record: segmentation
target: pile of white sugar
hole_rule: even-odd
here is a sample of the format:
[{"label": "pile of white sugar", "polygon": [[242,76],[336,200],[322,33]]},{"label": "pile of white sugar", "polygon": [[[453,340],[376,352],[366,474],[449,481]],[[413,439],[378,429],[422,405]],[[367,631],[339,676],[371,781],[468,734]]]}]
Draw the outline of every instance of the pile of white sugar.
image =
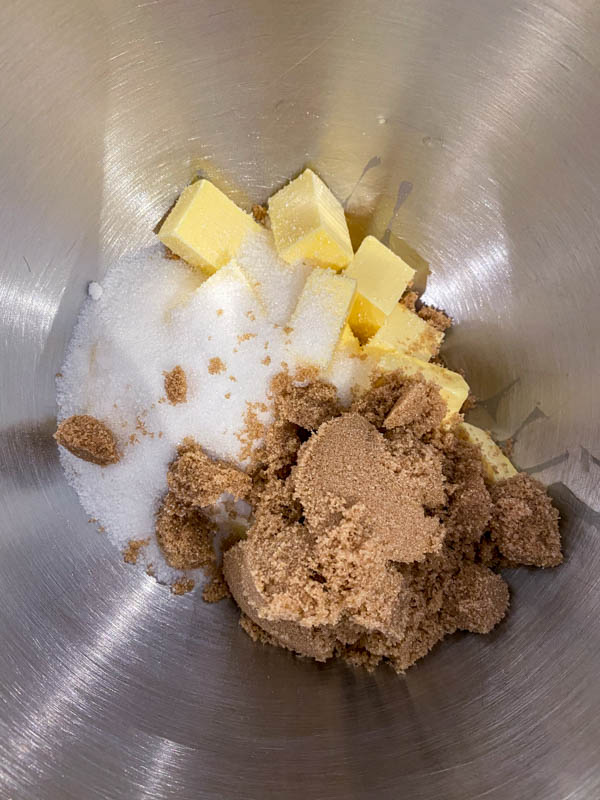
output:
[{"label": "pile of white sugar", "polygon": [[[184,437],[192,437],[212,456],[242,465],[247,411],[251,409],[267,422],[268,388],[273,377],[286,365],[291,373],[297,367],[286,347],[286,325],[311,268],[301,264],[290,266],[278,259],[269,232],[247,241],[235,262],[228,264],[208,279],[182,262],[165,258],[162,247],[153,248],[134,259],[114,265],[83,305],[57,384],[58,421],[75,414],[89,414],[105,422],[115,435],[122,457],[117,464],[102,467],[80,460],[61,447],[61,458],[67,477],[88,514],[101,525],[120,549],[125,549],[130,540],[151,539],[138,561],[144,568],[151,564],[158,580],[170,583],[182,574],[167,567],[154,538],[155,514],[166,491],[166,471]],[[172,406],[165,397],[164,374],[178,365],[185,371],[188,386],[187,402]],[[339,395],[346,401],[357,370],[364,368],[359,360],[338,353],[335,362],[346,361],[340,373]]]}]

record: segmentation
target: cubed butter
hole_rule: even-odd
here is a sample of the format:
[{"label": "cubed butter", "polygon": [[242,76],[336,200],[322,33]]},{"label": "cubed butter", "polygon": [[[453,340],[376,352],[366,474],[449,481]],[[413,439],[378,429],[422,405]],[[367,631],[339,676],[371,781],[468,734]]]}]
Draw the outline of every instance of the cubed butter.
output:
[{"label": "cubed butter", "polygon": [[485,474],[490,483],[495,483],[518,474],[516,469],[487,432],[464,421],[458,427],[457,431],[459,436],[472,444],[480,447]]},{"label": "cubed butter", "polygon": [[427,361],[439,350],[444,334],[434,328],[409,309],[398,303],[381,327],[369,341],[365,347],[366,351],[371,355],[383,355],[387,352],[396,352],[422,360]]},{"label": "cubed butter", "polygon": [[302,174],[285,186],[269,199],[269,216],[277,250],[283,259],[289,263],[303,260],[315,266],[334,268],[337,272],[347,266],[353,256],[353,252],[348,229],[342,206],[324,182],[311,169],[306,169]]},{"label": "cubed butter", "polygon": [[216,271],[235,257],[243,240],[248,234],[260,233],[262,229],[251,216],[242,210],[208,180],[202,179],[192,184],[185,189],[162,225],[158,234],[159,239],[175,253],[192,266],[204,268],[209,274]]},{"label": "cubed butter", "polygon": [[377,368],[383,372],[389,372],[398,370],[408,376],[420,375],[426,380],[437,385],[441,396],[447,405],[448,411],[443,422],[449,422],[460,410],[469,393],[469,386],[461,375],[438,365],[429,363],[413,357],[397,353],[387,352],[377,363]]},{"label": "cubed butter", "polygon": [[361,244],[344,274],[357,280],[357,295],[351,311],[349,322],[354,332],[361,340],[365,341],[375,334],[395,308],[401,296],[414,277],[415,271],[388,248],[372,236],[367,236]]},{"label": "cubed butter", "polygon": [[355,293],[356,284],[354,280],[325,269],[314,269],[307,279],[290,320],[289,349],[292,356],[299,364],[314,366],[323,370],[327,369],[344,328]]}]

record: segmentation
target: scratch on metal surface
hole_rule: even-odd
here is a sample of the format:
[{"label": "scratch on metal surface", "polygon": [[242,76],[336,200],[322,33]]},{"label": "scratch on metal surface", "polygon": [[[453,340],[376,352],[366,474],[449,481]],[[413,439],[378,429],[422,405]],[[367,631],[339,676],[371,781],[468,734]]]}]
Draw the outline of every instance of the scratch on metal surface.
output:
[{"label": "scratch on metal surface", "polygon": [[342,26],[339,25],[326,37],[322,41],[316,45],[304,55],[301,57],[276,78],[277,80],[281,80],[306,61],[312,56],[326,45],[337,33]]},{"label": "scratch on metal surface", "polygon": [[32,270],[27,258],[23,255],[22,257],[27,267],[30,274],[32,274]]},{"label": "scratch on metal surface", "polygon": [[395,206],[382,238],[382,243],[388,246],[390,242],[391,232],[392,226],[401,207],[411,193],[414,185],[408,181],[401,181],[398,189]]},{"label": "scratch on metal surface", "polygon": [[351,198],[362,180],[368,171],[381,165],[383,159],[376,155],[371,157],[363,169],[358,179],[350,192],[342,204],[345,211]]}]

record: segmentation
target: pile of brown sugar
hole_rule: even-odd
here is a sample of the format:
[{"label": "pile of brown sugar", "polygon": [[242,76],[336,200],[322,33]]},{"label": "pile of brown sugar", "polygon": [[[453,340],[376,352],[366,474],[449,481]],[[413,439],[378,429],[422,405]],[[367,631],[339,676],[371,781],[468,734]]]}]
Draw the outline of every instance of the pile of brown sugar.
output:
[{"label": "pile of brown sugar", "polygon": [[274,384],[275,418],[252,469],[252,483],[247,495],[255,511],[247,536],[225,552],[223,559],[225,580],[242,613],[242,626],[252,637],[322,661],[335,655],[370,668],[385,660],[400,672],[413,664],[445,636],[459,629],[486,634],[505,616],[509,602],[508,586],[497,570],[521,564],[543,567],[556,566],[562,559],[557,514],[541,484],[523,473],[494,486],[486,483],[479,449],[459,438],[452,429],[439,428],[445,410],[436,388],[420,380],[395,373],[380,376],[346,413],[336,406],[329,386],[318,380],[298,385],[288,376],[279,376]]}]

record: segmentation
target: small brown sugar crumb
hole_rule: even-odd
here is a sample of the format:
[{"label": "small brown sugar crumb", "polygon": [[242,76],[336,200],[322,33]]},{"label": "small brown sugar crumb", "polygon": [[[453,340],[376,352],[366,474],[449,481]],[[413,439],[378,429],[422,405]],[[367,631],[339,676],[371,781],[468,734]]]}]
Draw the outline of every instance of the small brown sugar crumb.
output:
[{"label": "small brown sugar crumb", "polygon": [[202,508],[215,504],[224,493],[228,493],[237,498],[244,498],[249,493],[251,486],[251,477],[231,464],[221,461],[214,461],[205,454],[201,447],[192,440],[186,439],[178,449],[178,456],[168,469],[167,480],[169,488],[178,502],[190,507]]},{"label": "small brown sugar crumb", "polygon": [[164,372],[164,387],[168,401],[173,405],[185,403],[187,399],[187,379],[185,371],[178,364],[169,372]]},{"label": "small brown sugar crumb", "polygon": [[221,308],[220,308],[216,310],[217,316],[222,316],[224,312],[225,311]]},{"label": "small brown sugar crumb", "polygon": [[203,600],[208,603],[216,603],[226,598],[231,596],[229,590],[220,568],[216,573],[205,586],[202,593]]},{"label": "small brown sugar crumb", "polygon": [[229,380],[232,382],[237,382],[237,378],[235,376],[231,375],[229,375]]},{"label": "small brown sugar crumb", "polygon": [[130,540],[126,548],[123,553],[123,558],[126,563],[136,564],[141,550],[150,543],[147,537],[146,539]]},{"label": "small brown sugar crumb", "polygon": [[180,257],[167,247],[165,245],[164,250],[164,256],[166,259],[175,260],[180,260]]},{"label": "small brown sugar crumb", "polygon": [[536,480],[523,472],[495,485],[490,489],[493,505],[492,516],[490,521],[491,541],[496,544],[501,555],[513,562],[540,567],[554,567],[562,562],[561,544],[558,524],[559,514],[552,504],[542,485]]},{"label": "small brown sugar crumb", "polygon": [[229,399],[231,396],[231,392],[228,392],[224,394],[225,399]]},{"label": "small brown sugar crumb", "polygon": [[411,311],[416,312],[416,304],[418,300],[418,294],[413,291],[409,291],[401,298],[400,303],[404,306]]},{"label": "small brown sugar crumb", "polygon": [[117,463],[119,459],[115,438],[109,428],[101,421],[90,415],[74,415],[60,423],[54,437],[58,444],[64,447],[77,457],[83,460],[102,466]]},{"label": "small brown sugar crumb", "polygon": [[252,321],[255,321],[256,319],[255,313],[250,310],[246,312],[246,316]]},{"label": "small brown sugar crumb", "polygon": [[213,545],[214,528],[208,519],[200,512],[183,508],[169,492],[157,516],[156,527],[156,536],[168,565],[176,569],[191,569],[207,566],[215,561],[215,555]]},{"label": "small brown sugar crumb", "polygon": [[179,596],[190,592],[194,589],[195,585],[195,581],[189,578],[181,577],[174,582],[171,586],[171,590],[172,594]]},{"label": "small brown sugar crumb", "polygon": [[423,305],[418,312],[418,316],[438,331],[444,332],[452,326],[452,319],[443,311],[427,305]]},{"label": "small brown sugar crumb", "polygon": [[261,363],[266,366],[268,366],[271,362],[271,358],[268,354],[262,361]]},{"label": "small brown sugar crumb", "polygon": [[319,380],[311,380],[307,383],[298,383],[299,376],[292,377],[282,373],[273,379],[271,386],[277,417],[309,430],[315,430],[324,422],[339,414],[341,410],[338,403],[336,390],[333,385]]},{"label": "small brown sugar crumb", "polygon": [[247,341],[253,338],[256,338],[257,334],[256,333],[252,333],[246,332],[248,333],[241,334],[237,336],[237,339],[238,343],[243,343],[241,342]]},{"label": "small brown sugar crumb", "polygon": [[255,220],[260,224],[264,225],[268,217],[268,211],[266,207],[255,203],[252,207],[252,214]]},{"label": "small brown sugar crumb", "polygon": [[218,357],[213,357],[209,360],[208,371],[211,375],[222,373],[226,370],[226,366],[224,362]]}]

